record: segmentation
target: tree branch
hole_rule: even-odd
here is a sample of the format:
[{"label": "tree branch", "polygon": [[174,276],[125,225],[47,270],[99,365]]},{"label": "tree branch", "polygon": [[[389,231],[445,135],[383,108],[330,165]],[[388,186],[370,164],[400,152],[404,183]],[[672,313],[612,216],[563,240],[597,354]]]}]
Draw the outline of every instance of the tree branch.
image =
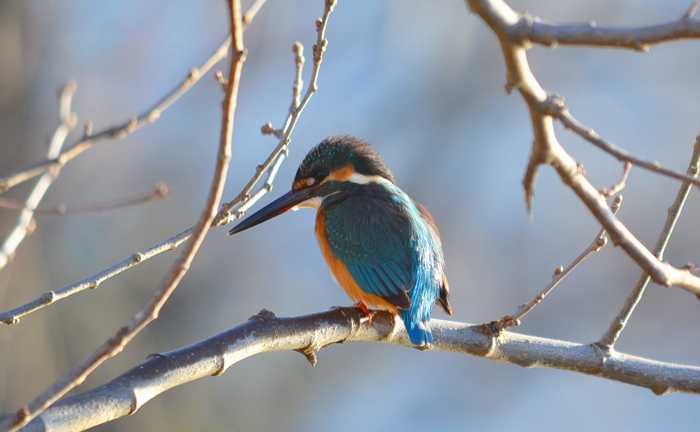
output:
[{"label": "tree branch", "polygon": [[652,172],[699,187],[700,187],[700,181],[696,178],[665,168],[658,161],[649,161],[636,157],[628,152],[615,146],[605,140],[593,130],[580,123],[566,108],[562,102],[560,103],[555,103],[556,109],[555,116],[567,129],[571,130],[581,137],[625,164],[631,164]]},{"label": "tree branch", "polygon": [[[137,130],[158,120],[163,113],[182,96],[186,93],[217,64],[227,57],[231,42],[230,34],[221,43],[211,56],[204,61],[201,65],[190,70],[185,79],[143,113],[118,125],[108,127],[97,132],[91,132],[92,127],[87,122],[85,132],[83,137],[63,151],[45,160],[20,169],[14,173],[0,178],[0,194],[53,168],[60,168],[87,150],[91,148],[100,141],[113,139],[118,140],[123,139]],[[244,15],[243,28],[250,23],[266,0],[256,0]]]},{"label": "tree branch", "polygon": [[[44,215],[56,215],[60,216],[78,214],[107,211],[128,207],[135,206],[162,199],[168,194],[169,190],[167,184],[163,182],[159,182],[150,192],[124,198],[116,199],[108,201],[82,205],[71,205],[61,204],[49,207],[38,207],[33,210],[35,214]],[[17,201],[6,198],[0,197],[0,208],[18,210],[23,210],[28,208],[24,204]]]},{"label": "tree branch", "polygon": [[[27,197],[19,216],[15,227],[8,235],[0,247],[0,272],[10,262],[20,244],[35,227],[34,213],[54,181],[60,173],[60,165],[51,170],[44,172]],[[57,157],[61,150],[69,133],[76,126],[77,117],[71,110],[72,99],[77,87],[76,83],[70,82],[63,87],[59,93],[59,115],[60,123],[51,140],[47,154],[47,158],[51,159]]]},{"label": "tree branch", "polygon": [[581,167],[566,151],[558,140],[553,127],[553,117],[562,111],[561,98],[551,96],[543,89],[530,69],[527,56],[527,44],[525,40],[515,38],[512,31],[520,21],[523,15],[513,10],[504,0],[466,0],[468,7],[483,19],[499,39],[506,66],[506,90],[517,89],[525,101],[529,110],[534,136],[534,140],[531,154],[523,181],[527,208],[531,207],[534,185],[539,165],[548,164],[554,168],[564,183],[572,189],[608,233],[613,243],[619,246],[657,283],[663,286],[678,286],[696,295],[700,294],[700,279],[687,269],[680,269],[659,260],[642,244],[612,212],[603,196],[586,178]]},{"label": "tree branch", "polygon": [[[507,315],[498,320],[486,324],[486,330],[496,334],[509,327],[519,326],[523,318],[533,310],[538,305],[565,279],[581,264],[590,256],[600,251],[608,242],[607,234],[605,230],[601,229],[589,246],[585,249],[571,262],[565,267],[561,266],[557,267],[551,281],[544,289],[528,302],[519,306],[517,311],[511,315]],[[624,199],[619,195],[614,200],[612,206],[612,210],[615,215],[618,212]],[[623,179],[626,178],[627,170],[623,175]]]},{"label": "tree branch", "polygon": [[[375,342],[412,347],[401,323],[385,312],[377,312],[370,327],[357,308],[341,308],[332,311],[293,318],[278,318],[265,309],[245,323],[208,339],[168,353],[151,355],[146,361],[108,383],[84,393],[66,398],[49,409],[27,427],[26,431],[52,431],[81,430],[96,426],[136,412],[150,400],[171,388],[206,377],[220,375],[237,362],[260,353],[295,350],[313,356],[321,349],[331,344],[345,342]],[[700,393],[700,368],[658,361],[616,352],[604,357],[596,346],[507,332],[503,332],[497,337],[487,336],[480,331],[481,326],[442,320],[431,320],[431,326],[435,340],[432,350],[474,355],[496,361],[531,367],[561,369],[595,376],[647,388],[659,395],[674,392]]]},{"label": "tree branch", "polygon": [[[651,279],[648,274],[643,273],[625,302],[622,308],[610,325],[607,331],[598,342],[600,346],[606,349],[612,349],[619,338],[629,319],[643,295]],[[667,247],[676,224],[679,219],[691,190],[692,186],[689,182],[685,182],[680,188],[674,201],[669,209],[665,225],[658,239],[654,250],[655,254],[659,259],[663,259],[664,254]],[[687,172],[689,176],[697,178],[700,167],[700,134],[696,139],[693,152]]]},{"label": "tree branch", "polygon": [[[324,13],[317,27],[317,41],[315,45],[324,48],[313,50],[320,55],[315,55],[311,78],[312,83],[307,89],[302,101],[291,110],[285,120],[283,129],[278,131],[280,141],[255,172],[238,195],[231,201],[223,205],[214,221],[214,225],[224,225],[239,219],[266,194],[271,191],[278,171],[285,159],[293,130],[303,110],[318,89],[317,83],[324,50],[328,43],[325,34],[329,18],[335,5],[335,1],[326,1]],[[47,292],[27,303],[10,310],[0,313],[0,322],[10,325],[18,323],[20,319],[59,301],[86,290],[98,288],[104,282],[160,254],[174,250],[188,240],[192,234],[193,226],[141,252],[136,252],[103,270],[80,281],[67,285],[60,289]],[[297,88],[301,86],[301,68],[304,64],[302,44],[295,42],[293,46],[295,57],[295,74],[292,99],[297,99]],[[254,193],[253,190],[267,173],[266,179],[262,186]]]},{"label": "tree branch", "polygon": [[631,49],[637,51],[645,52],[649,50],[651,45],[678,40],[700,38],[700,21],[692,18],[697,10],[697,1],[694,1],[684,14],[677,20],[663,24],[639,27],[623,28],[598,26],[595,22],[584,23],[558,24],[549,23],[526,14],[521,15],[516,25],[510,29],[508,33],[518,40],[524,40],[552,47],[559,45],[586,46]]},{"label": "tree branch", "polygon": [[239,0],[230,0],[228,4],[233,51],[231,61],[227,90],[224,98],[220,139],[216,163],[208,197],[203,211],[188,243],[169,272],[164,283],[148,304],[131,319],[130,323],[120,329],[91,355],[71,371],[57,381],[42,394],[22,408],[0,425],[3,429],[16,430],[25,425],[35,417],[40,414],[71,390],[79,385],[96,369],[107,360],[121,352],[129,342],[139,334],[148,324],[157,319],[160,311],[188,271],[212,224],[222,197],[231,156],[232,138],[240,77],[246,55],[243,42],[242,19]]}]

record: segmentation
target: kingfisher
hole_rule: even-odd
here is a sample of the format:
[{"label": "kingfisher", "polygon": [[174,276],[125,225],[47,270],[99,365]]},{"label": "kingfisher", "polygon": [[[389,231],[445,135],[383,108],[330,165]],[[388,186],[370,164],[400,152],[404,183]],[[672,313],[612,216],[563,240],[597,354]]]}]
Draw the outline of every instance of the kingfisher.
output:
[{"label": "kingfisher", "polygon": [[428,349],[434,340],[429,325],[433,307],[437,301],[448,315],[453,314],[448,298],[449,290],[440,235],[432,217],[425,207],[417,203],[398,187],[392,174],[376,151],[364,141],[351,136],[330,136],[310,150],[298,168],[290,191],[242,221],[228,233],[232,235],[241,232],[288,211],[303,208],[317,209],[315,227],[315,232],[322,254],[336,281],[370,321],[372,316],[370,308],[387,311],[401,318],[411,341],[417,348]]}]

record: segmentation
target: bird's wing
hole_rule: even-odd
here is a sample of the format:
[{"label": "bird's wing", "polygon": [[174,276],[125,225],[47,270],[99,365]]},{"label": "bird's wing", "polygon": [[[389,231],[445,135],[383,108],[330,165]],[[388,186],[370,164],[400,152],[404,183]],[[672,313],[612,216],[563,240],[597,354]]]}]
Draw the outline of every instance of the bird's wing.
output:
[{"label": "bird's wing", "polygon": [[412,270],[418,254],[411,240],[412,232],[408,213],[402,206],[389,200],[364,195],[348,198],[324,210],[326,231],[329,246],[334,255],[343,262],[359,286],[368,293],[382,297],[400,309],[408,309],[412,303],[408,294],[412,281]]},{"label": "bird's wing", "polygon": [[[438,301],[441,306],[447,314],[451,316],[453,312],[452,307],[448,300],[449,294],[449,284],[444,272],[442,272],[439,296]],[[436,243],[441,246],[442,244],[438,228],[431,214],[425,206],[416,202],[416,206],[432,231],[431,235]]]}]

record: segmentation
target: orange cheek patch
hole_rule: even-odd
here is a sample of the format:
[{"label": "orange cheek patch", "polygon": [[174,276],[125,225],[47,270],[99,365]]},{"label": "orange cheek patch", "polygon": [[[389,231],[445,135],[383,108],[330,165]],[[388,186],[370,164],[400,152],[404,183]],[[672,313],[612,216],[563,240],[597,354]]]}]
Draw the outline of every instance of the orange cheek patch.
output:
[{"label": "orange cheek patch", "polygon": [[332,252],[326,236],[325,217],[322,211],[318,211],[316,221],[316,235],[323,255],[332,273],[345,292],[353,301],[362,303],[369,307],[384,310],[394,314],[398,313],[397,308],[387,300],[379,296],[370,294],[361,289],[352,276],[343,262],[336,258]]},{"label": "orange cheek patch", "polygon": [[350,179],[350,178],[355,172],[352,165],[347,165],[332,172],[326,179],[326,181],[346,181]]}]

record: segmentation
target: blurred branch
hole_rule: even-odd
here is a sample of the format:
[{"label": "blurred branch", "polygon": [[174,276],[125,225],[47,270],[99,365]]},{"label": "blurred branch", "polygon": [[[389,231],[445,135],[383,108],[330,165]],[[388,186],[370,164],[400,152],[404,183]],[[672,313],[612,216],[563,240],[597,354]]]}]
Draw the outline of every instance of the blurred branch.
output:
[{"label": "blurred branch", "polygon": [[[527,303],[520,305],[517,311],[511,315],[507,315],[496,321],[493,321],[485,324],[485,329],[491,333],[496,334],[509,327],[519,326],[522,319],[534,309],[538,305],[569,275],[582,263],[589,257],[595,253],[599,252],[608,242],[607,234],[604,229],[601,229],[596,236],[592,243],[585,249],[570,263],[565,267],[560,266],[556,268],[551,281],[540,293]],[[621,195],[615,198],[611,207],[614,214],[617,214],[621,206],[623,199]],[[626,178],[627,170],[622,178]]]},{"label": "blurred branch", "polygon": [[[317,41],[315,45],[323,48],[314,50],[315,54],[311,78],[313,85],[309,86],[302,101],[295,108],[291,109],[285,121],[283,130],[280,130],[280,141],[261,165],[258,166],[254,174],[236,198],[223,206],[214,221],[214,225],[223,225],[241,218],[245,212],[271,190],[278,171],[286,156],[291,135],[301,113],[318,87],[317,82],[324,51],[328,43],[325,36],[328,20],[335,5],[335,1],[326,1],[324,13],[317,28]],[[136,252],[105,269],[80,281],[68,285],[58,290],[49,291],[32,301],[8,311],[0,313],[0,322],[10,325],[18,323],[20,319],[61,300],[89,289],[95,289],[104,282],[156,256],[175,249],[184,243],[192,234],[194,228],[191,227],[159,243],[142,252]],[[303,48],[299,42],[295,42],[293,46],[296,67],[294,82],[293,99],[297,98],[297,84],[301,78],[300,68],[304,65]],[[265,182],[255,193],[252,192],[266,173],[267,175]]]},{"label": "blurred branch", "polygon": [[236,107],[240,77],[246,56],[243,40],[243,26],[239,0],[229,0],[228,4],[232,42],[232,52],[227,91],[224,98],[219,147],[211,185],[206,203],[190,239],[177,261],[173,265],[160,289],[156,291],[153,298],[143,309],[133,316],[128,324],[118,329],[116,333],[85,360],[32,401],[22,408],[0,425],[2,429],[16,430],[25,425],[82,382],[105,361],[121,352],[129,342],[135,338],[148,324],[157,319],[160,311],[188,271],[211,226],[222,198],[230,160]]},{"label": "blurred branch", "polygon": [[[8,235],[0,247],[0,272],[9,263],[21,243],[35,227],[34,212],[60,172],[60,165],[44,173],[32,189],[23,205],[15,227]],[[77,117],[71,110],[72,98],[78,87],[73,81],[63,86],[59,93],[59,117],[60,123],[52,136],[46,158],[52,159],[59,155],[69,133],[77,125]]]},{"label": "blurred branch", "polygon": [[[69,206],[62,204],[51,207],[38,207],[33,210],[35,214],[48,215],[61,215],[80,214],[106,211],[134,206],[162,199],[168,194],[168,188],[166,183],[161,182],[156,185],[154,189],[147,193],[131,197],[113,200],[107,202],[91,204],[80,206]],[[0,208],[19,210],[27,209],[24,204],[7,198],[0,197]]]},{"label": "blurred branch", "polygon": [[194,228],[189,228],[161,242],[142,252],[136,252],[105,269],[80,281],[65,286],[60,289],[46,292],[34,300],[18,307],[0,314],[0,322],[10,325],[18,323],[20,319],[28,315],[66,298],[86,290],[99,288],[106,281],[154,257],[166,252],[174,250],[190,238]]},{"label": "blurred branch", "polygon": [[[65,150],[49,157],[43,161],[21,169],[5,177],[0,177],[0,194],[53,168],[60,168],[87,150],[91,148],[100,141],[113,139],[120,140],[141,128],[158,120],[163,113],[182,96],[186,93],[217,64],[227,57],[231,42],[231,37],[229,34],[209,58],[204,61],[201,65],[190,70],[185,79],[147,110],[136,117],[128,120],[121,124],[103,129],[97,132],[92,132],[90,123],[86,123],[84,136]],[[266,0],[256,0],[245,14],[244,28],[250,23]]]},{"label": "blurred branch", "polygon": [[622,48],[645,52],[650,49],[650,45],[685,39],[695,39],[700,38],[700,21],[693,18],[697,10],[698,2],[694,0],[685,13],[677,20],[663,24],[639,27],[623,28],[598,26],[595,22],[566,24],[552,24],[526,14],[522,14],[515,25],[508,29],[507,33],[516,40],[528,41],[552,47],[559,45],[590,46],[597,47]]},{"label": "blurred branch", "polygon": [[625,188],[632,166],[631,162],[625,162],[623,165],[623,173],[619,181],[610,187],[601,189],[600,192],[603,195],[608,198],[618,194]]},{"label": "blurred branch", "polygon": [[[150,400],[171,388],[210,376],[222,375],[230,366],[259,353],[296,350],[315,360],[317,351],[331,344],[351,342],[375,342],[411,347],[403,326],[387,312],[376,312],[371,326],[363,319],[362,313],[357,308],[342,308],[326,312],[293,318],[279,318],[265,309],[245,323],[201,342],[167,353],[151,355],[146,361],[108,383],[87,392],[66,398],[49,409],[27,427],[26,431],[51,431],[84,430],[134,413]],[[498,337],[487,336],[480,331],[481,326],[442,320],[431,320],[431,326],[435,340],[432,350],[468,354],[527,367],[551,368],[572,371],[647,388],[659,395],[675,392],[700,393],[700,368],[652,360],[616,352],[604,357],[595,346],[502,331]]]},{"label": "blurred branch", "polygon": [[[499,39],[506,66],[507,78],[506,90],[517,89],[526,103],[530,114],[534,137],[532,150],[523,181],[527,208],[531,208],[534,184],[539,166],[546,163],[554,168],[562,180],[579,198],[588,208],[607,232],[614,244],[618,245],[657,283],[663,286],[678,286],[694,294],[700,294],[700,278],[694,275],[687,269],[681,269],[661,261],[643,245],[613,213],[607,204],[605,197],[587,180],[582,168],[567,152],[558,140],[554,130],[553,118],[563,112],[561,98],[548,94],[539,83],[530,68],[527,56],[528,45],[525,39],[517,37],[515,30],[524,16],[515,11],[503,0],[466,0],[467,5],[487,24]],[[688,176],[678,175],[684,180]],[[694,182],[698,181],[690,178]]]},{"label": "blurred branch", "polygon": [[[299,42],[295,42],[292,47],[295,58],[295,75],[293,83],[292,100],[289,112],[285,120],[283,127],[278,130],[274,129],[270,123],[265,124],[261,129],[262,134],[271,134],[279,139],[278,143],[263,163],[258,166],[255,174],[244,187],[237,197],[222,206],[222,210],[216,221],[217,225],[227,224],[236,219],[241,218],[248,209],[267,193],[272,190],[273,183],[279,169],[287,155],[292,134],[302,113],[312,97],[318,90],[318,79],[325,52],[328,45],[328,41],[325,36],[329,19],[336,5],[336,0],[325,0],[324,12],[322,17],[318,18],[315,22],[317,37],[316,42],[313,47],[313,63],[309,83],[302,99],[298,101],[302,84],[301,75],[305,61],[303,54],[303,45]],[[267,173],[266,181],[256,193],[252,193],[253,189],[262,178],[265,173]],[[235,213],[231,212],[238,206]]]},{"label": "blurred branch", "polygon": [[[643,295],[651,279],[649,275],[643,273],[625,302],[621,310],[610,325],[607,331],[601,338],[598,343],[602,347],[606,349],[612,349],[619,338],[629,319]],[[679,219],[691,190],[692,186],[689,182],[685,182],[680,188],[674,202],[668,210],[667,218],[654,250],[656,256],[661,260],[663,257],[676,224]],[[689,176],[697,178],[700,170],[700,135],[698,135],[695,142],[693,151],[687,172]]]}]

